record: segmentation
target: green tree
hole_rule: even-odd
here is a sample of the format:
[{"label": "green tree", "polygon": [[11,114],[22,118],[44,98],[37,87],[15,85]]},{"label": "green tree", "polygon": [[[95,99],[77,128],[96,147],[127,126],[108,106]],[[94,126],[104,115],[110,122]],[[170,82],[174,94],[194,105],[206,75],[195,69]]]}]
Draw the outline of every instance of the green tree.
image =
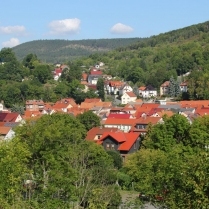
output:
[{"label": "green tree", "polygon": [[52,74],[49,66],[47,65],[39,64],[41,65],[35,66],[37,67],[33,70],[33,74],[36,79],[38,79],[39,82],[43,84],[47,82],[47,80],[53,79],[52,78]]},{"label": "green tree", "polygon": [[122,158],[119,152],[114,151],[110,150],[108,150],[107,153],[109,155],[112,157],[115,168],[120,169],[122,166],[122,162],[123,164]]},{"label": "green tree", "polygon": [[100,99],[101,98],[103,102],[105,99],[104,83],[104,79],[103,78],[99,78],[96,86],[97,88],[98,94]]},{"label": "green tree", "polygon": [[84,125],[87,131],[88,131],[92,128],[95,127],[100,126],[100,118],[95,114],[91,111],[87,111],[82,114],[79,114],[77,117],[77,118],[80,122],[80,123]]},{"label": "green tree", "polygon": [[[17,129],[16,135],[22,143],[26,143],[31,156],[27,164],[32,171],[36,183],[36,187],[31,198],[30,202],[34,204],[38,208],[68,208],[73,201],[77,208],[80,205],[88,205],[95,208],[105,207],[107,205],[111,202],[111,196],[117,195],[117,191],[114,185],[116,181],[116,173],[114,169],[112,160],[102,147],[90,142],[83,140],[86,133],[84,126],[75,118],[66,114],[54,114],[50,116],[48,115],[42,117],[34,123],[33,121],[29,121],[25,124]],[[100,191],[101,188],[101,192],[95,194],[95,191]],[[99,199],[103,200],[98,202]]]}]

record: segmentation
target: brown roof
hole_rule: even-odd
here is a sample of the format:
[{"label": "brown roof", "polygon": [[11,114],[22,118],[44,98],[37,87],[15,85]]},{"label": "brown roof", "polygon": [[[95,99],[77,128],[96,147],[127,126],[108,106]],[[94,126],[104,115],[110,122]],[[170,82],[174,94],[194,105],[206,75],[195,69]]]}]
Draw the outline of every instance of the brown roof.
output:
[{"label": "brown roof", "polygon": [[168,87],[170,82],[169,81],[165,81],[161,86],[162,87]]},{"label": "brown roof", "polygon": [[0,121],[3,122],[15,122],[15,121],[19,115],[20,114],[15,112],[11,113],[2,113],[1,111],[0,116]]},{"label": "brown roof", "polygon": [[131,125],[136,124],[137,120],[135,119],[119,119],[111,118],[107,118],[105,122],[103,123],[106,125]]},{"label": "brown roof", "polygon": [[98,127],[94,127],[87,132],[86,140],[94,140],[95,136],[97,135],[101,135],[101,136],[106,132],[115,132],[119,130],[116,128],[112,128]]},{"label": "brown roof", "polygon": [[130,97],[136,97],[136,95],[132,92],[126,92],[126,94]]}]

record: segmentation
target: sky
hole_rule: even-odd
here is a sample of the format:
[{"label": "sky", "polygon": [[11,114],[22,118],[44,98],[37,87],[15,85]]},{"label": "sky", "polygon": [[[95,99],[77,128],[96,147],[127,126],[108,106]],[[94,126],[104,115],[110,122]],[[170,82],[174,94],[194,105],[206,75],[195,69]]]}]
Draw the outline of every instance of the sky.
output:
[{"label": "sky", "polygon": [[209,0],[121,0],[36,0],[2,0],[0,4],[0,49],[7,47],[12,47],[27,42],[35,40],[56,39],[74,40],[93,39],[102,39],[125,38],[148,37],[156,35],[192,25],[209,21]]}]

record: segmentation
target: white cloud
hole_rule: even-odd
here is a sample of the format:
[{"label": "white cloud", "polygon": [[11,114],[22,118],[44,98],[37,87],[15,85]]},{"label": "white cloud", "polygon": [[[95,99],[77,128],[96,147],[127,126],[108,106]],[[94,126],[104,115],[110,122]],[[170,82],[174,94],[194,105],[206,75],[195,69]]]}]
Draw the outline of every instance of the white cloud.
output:
[{"label": "white cloud", "polygon": [[2,43],[2,46],[5,47],[13,47],[19,45],[20,43],[19,39],[15,38],[12,38],[8,41],[6,41]]},{"label": "white cloud", "polygon": [[70,19],[58,20],[53,21],[49,23],[49,27],[51,31],[49,31],[53,34],[74,34],[78,32],[80,28],[80,25],[81,21],[79,19],[75,18],[74,19]]},{"label": "white cloud", "polygon": [[124,34],[131,33],[133,30],[133,28],[127,25],[125,25],[121,23],[119,23],[115,24],[111,29],[111,32],[117,34]]},{"label": "white cloud", "polygon": [[17,26],[12,26],[0,27],[0,33],[3,34],[14,34],[18,35],[18,34],[20,35],[25,33],[25,27],[23,26],[15,25]]}]

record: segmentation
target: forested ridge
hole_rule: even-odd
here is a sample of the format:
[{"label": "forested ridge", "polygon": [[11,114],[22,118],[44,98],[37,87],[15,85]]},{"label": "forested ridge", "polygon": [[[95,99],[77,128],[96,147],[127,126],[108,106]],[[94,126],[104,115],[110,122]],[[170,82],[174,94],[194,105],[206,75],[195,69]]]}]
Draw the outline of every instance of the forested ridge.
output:
[{"label": "forested ridge", "polygon": [[18,60],[22,60],[28,54],[35,54],[43,61],[49,63],[64,62],[77,59],[83,56],[88,56],[93,53],[100,53],[109,51],[119,47],[123,47],[129,45],[134,42],[142,39],[138,38],[118,38],[116,39],[100,39],[78,40],[58,40],[60,39],[54,40],[36,40],[24,43],[17,46],[13,48],[13,50],[17,56]]}]

